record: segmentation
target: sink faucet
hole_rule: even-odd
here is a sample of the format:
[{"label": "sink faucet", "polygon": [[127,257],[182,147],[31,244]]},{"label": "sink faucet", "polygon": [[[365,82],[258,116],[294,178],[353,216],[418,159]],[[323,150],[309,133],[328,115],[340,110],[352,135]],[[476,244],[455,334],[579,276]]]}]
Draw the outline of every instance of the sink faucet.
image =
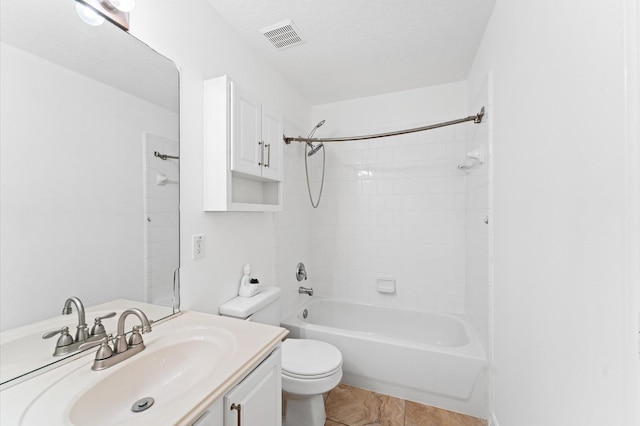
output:
[{"label": "sink faucet", "polygon": [[[139,318],[142,324],[142,333],[152,332],[149,320],[142,310],[135,308],[131,308],[124,311],[119,318],[117,326],[117,334],[114,346],[114,353],[121,353],[129,350],[129,345],[127,343],[124,329],[126,317],[133,314]],[[134,334],[139,330],[134,329]],[[144,345],[140,338],[140,344]]]},{"label": "sink faucet", "polygon": [[85,318],[85,309],[80,299],[74,296],[69,298],[65,301],[64,306],[62,312],[63,315],[68,315],[72,313],[72,304],[75,305],[78,316],[78,323],[76,332],[75,337],[75,342],[84,342],[89,337],[89,333]]},{"label": "sink faucet", "polygon": [[[112,336],[105,337],[98,342],[91,342],[80,346],[80,349],[85,349],[93,346],[100,345],[93,364],[92,369],[96,371],[105,369],[117,364],[131,357],[145,349],[145,345],[140,333],[152,332],[151,323],[143,311],[137,308],[131,308],[124,311],[119,318],[117,328],[117,335],[114,340],[113,350],[109,345]],[[136,316],[140,319],[142,326],[134,325],[132,334],[127,342],[124,329],[126,318],[132,314]]]},{"label": "sink faucet", "polygon": [[69,333],[69,327],[65,326],[59,329],[45,333],[41,338],[48,339],[60,334],[60,336],[57,340],[53,356],[59,356],[68,354],[79,350],[79,347],[85,343],[94,342],[99,343],[100,340],[107,335],[106,331],[101,322],[103,319],[110,318],[116,315],[114,311],[96,318],[94,327],[89,333],[85,320],[85,310],[83,305],[79,298],[75,297],[70,297],[65,302],[62,314],[67,315],[72,313],[72,305],[75,305],[78,313],[78,323],[75,336],[75,340]]}]

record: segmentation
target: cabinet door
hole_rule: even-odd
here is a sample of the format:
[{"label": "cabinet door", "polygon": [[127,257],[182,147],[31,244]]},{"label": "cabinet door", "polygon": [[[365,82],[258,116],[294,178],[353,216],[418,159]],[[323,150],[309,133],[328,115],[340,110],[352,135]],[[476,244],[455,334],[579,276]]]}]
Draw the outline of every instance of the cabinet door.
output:
[{"label": "cabinet door", "polygon": [[224,397],[224,426],[280,426],[282,421],[282,398],[280,352],[280,348],[278,348],[243,380]]},{"label": "cabinet door", "polygon": [[262,172],[263,177],[278,181],[281,181],[283,176],[283,120],[280,114],[263,105],[262,108],[262,137],[265,145],[264,147],[265,151],[264,155],[265,163]]},{"label": "cabinet door", "polygon": [[261,144],[262,140],[261,135],[262,130],[261,117],[261,106],[259,101],[254,98],[242,88],[231,80],[231,160],[230,162],[232,170],[256,176],[261,176],[261,165],[263,152]]},{"label": "cabinet door", "polygon": [[201,414],[191,425],[192,426],[223,426],[223,403],[222,398],[218,398],[212,405],[208,407],[207,411]]}]

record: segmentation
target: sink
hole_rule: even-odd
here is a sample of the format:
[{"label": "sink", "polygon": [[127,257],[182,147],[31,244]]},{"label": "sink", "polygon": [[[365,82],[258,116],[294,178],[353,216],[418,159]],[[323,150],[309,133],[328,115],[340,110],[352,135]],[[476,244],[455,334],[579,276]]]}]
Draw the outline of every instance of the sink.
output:
[{"label": "sink", "polygon": [[[185,402],[202,400],[212,388],[212,384],[229,373],[220,367],[236,355],[236,341],[234,335],[221,328],[195,326],[165,333],[152,338],[156,331],[145,335],[146,347],[144,351],[108,369],[97,372],[90,369],[93,357],[86,357],[87,362],[48,387],[31,403],[21,419],[23,425],[40,424],[45,414],[55,423],[76,425],[157,424],[160,418],[163,423],[174,423],[171,419]],[[145,397],[154,398],[154,404],[142,412],[132,412],[132,404]],[[52,414],[52,407],[60,407],[62,412]],[[77,394],[69,399],[69,392]]]},{"label": "sink", "polygon": [[[92,371],[95,350],[87,350],[50,370],[3,390],[0,400],[0,423],[25,426],[39,426],[43,424],[68,425],[120,425],[137,426],[170,424],[180,426],[191,426],[206,409],[220,400],[253,368],[259,364],[287,335],[287,330],[262,324],[196,312],[183,312],[155,325],[152,332],[144,335],[146,348],[132,357],[102,371]],[[147,397],[155,399],[143,412],[133,412],[131,406]]]}]

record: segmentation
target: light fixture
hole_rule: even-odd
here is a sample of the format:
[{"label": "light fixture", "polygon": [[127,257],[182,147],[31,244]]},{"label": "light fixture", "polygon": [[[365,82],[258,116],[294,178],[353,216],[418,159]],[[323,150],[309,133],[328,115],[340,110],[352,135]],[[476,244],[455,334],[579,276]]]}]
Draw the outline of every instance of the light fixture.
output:
[{"label": "light fixture", "polygon": [[135,6],[135,0],[76,0],[76,9],[81,19],[88,24],[95,26],[100,25],[106,19],[117,25],[128,32],[129,24],[129,12],[133,10]]},{"label": "light fixture", "polygon": [[108,9],[113,10],[114,8],[123,12],[131,12],[135,7],[135,0],[101,0],[101,4]]},{"label": "light fixture", "polygon": [[76,10],[79,16],[82,20],[89,25],[94,26],[98,26],[104,23],[105,19],[102,15],[95,10],[84,3],[76,2]]}]

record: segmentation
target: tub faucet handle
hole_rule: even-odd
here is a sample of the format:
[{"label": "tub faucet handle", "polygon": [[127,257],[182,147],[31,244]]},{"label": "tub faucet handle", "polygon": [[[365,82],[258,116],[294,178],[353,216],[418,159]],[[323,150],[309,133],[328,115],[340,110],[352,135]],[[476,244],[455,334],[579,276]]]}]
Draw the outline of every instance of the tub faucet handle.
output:
[{"label": "tub faucet handle", "polygon": [[307,274],[305,266],[301,261],[297,266],[296,271],[296,278],[298,281],[307,280]]}]

